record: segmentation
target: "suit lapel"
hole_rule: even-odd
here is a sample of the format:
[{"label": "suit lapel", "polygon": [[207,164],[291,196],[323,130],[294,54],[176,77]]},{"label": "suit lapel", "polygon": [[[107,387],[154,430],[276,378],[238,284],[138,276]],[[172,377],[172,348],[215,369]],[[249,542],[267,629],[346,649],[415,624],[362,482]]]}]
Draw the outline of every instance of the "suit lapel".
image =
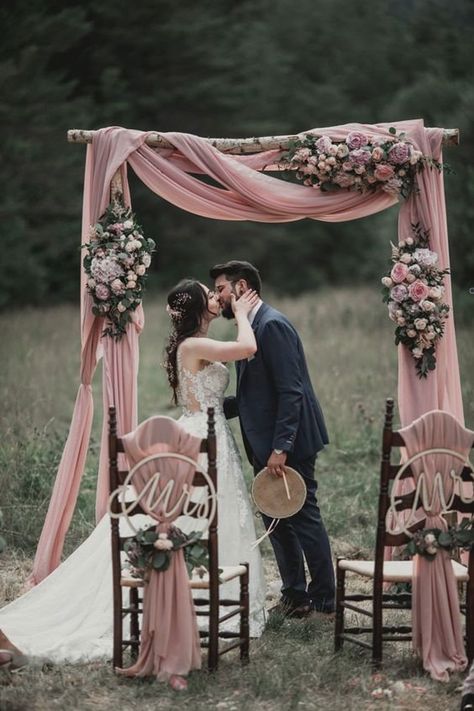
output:
[{"label": "suit lapel", "polygon": [[[252,324],[252,328],[256,336],[258,346],[257,330],[260,323],[263,315],[268,308],[268,305],[263,302],[258,311],[256,315]],[[239,388],[244,373],[249,359],[244,359],[236,362],[237,366],[237,388]]]}]

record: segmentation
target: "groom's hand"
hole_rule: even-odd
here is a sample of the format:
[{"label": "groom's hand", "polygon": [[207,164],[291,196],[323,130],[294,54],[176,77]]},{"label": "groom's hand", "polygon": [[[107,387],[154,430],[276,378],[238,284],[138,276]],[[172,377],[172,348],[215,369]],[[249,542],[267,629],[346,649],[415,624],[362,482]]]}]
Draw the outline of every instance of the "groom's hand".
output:
[{"label": "groom's hand", "polygon": [[277,454],[273,450],[267,462],[267,467],[270,473],[276,476],[282,477],[284,472],[283,468],[286,462],[287,456],[286,452],[282,452],[281,454]]}]

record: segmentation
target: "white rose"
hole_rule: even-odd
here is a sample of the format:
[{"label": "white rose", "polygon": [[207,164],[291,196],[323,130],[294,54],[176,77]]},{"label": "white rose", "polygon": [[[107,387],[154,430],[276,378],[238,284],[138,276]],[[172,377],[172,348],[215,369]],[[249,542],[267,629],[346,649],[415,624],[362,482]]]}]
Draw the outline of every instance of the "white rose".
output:
[{"label": "white rose", "polygon": [[403,311],[399,309],[398,308],[395,312],[395,315],[398,317],[402,317],[403,315]]},{"label": "white rose", "polygon": [[405,281],[408,283],[412,283],[416,280],[416,276],[413,273],[409,272],[405,278]]},{"label": "white rose", "polygon": [[403,240],[402,240],[398,243],[398,247],[401,248],[405,247],[406,246],[406,242]]},{"label": "white rose", "polygon": [[336,156],[338,153],[338,146],[334,144],[332,144],[329,148],[328,152],[330,156]]},{"label": "white rose", "polygon": [[93,278],[89,278],[87,283],[90,289],[94,288],[96,285],[96,283],[94,279]]},{"label": "white rose", "polygon": [[135,280],[136,278],[135,272],[131,270],[127,272],[127,279],[130,280]]},{"label": "white rose", "polygon": [[442,290],[440,287],[436,286],[430,289],[429,294],[430,297],[437,300],[441,298],[442,296]]},{"label": "white rose", "polygon": [[132,229],[133,225],[133,221],[131,220],[127,220],[123,223],[123,227],[126,229]]},{"label": "white rose", "polygon": [[423,354],[422,350],[419,348],[415,348],[411,351],[413,356],[413,357],[417,359],[421,358]]},{"label": "white rose", "polygon": [[336,155],[341,158],[345,157],[348,155],[349,151],[347,144],[343,143],[339,144],[338,143],[337,150],[337,151]]},{"label": "white rose", "polygon": [[385,286],[389,288],[393,286],[393,282],[391,278],[386,276],[381,279],[381,283]]},{"label": "white rose", "polygon": [[410,264],[412,262],[412,258],[410,254],[406,253],[405,253],[400,256],[400,261],[406,264]]},{"label": "white rose", "polygon": [[112,281],[111,286],[112,290],[117,293],[118,292],[122,291],[124,287],[123,282],[119,279],[117,278]]},{"label": "white rose", "polygon": [[142,264],[139,264],[135,269],[136,274],[140,276],[142,276],[144,275],[146,271],[146,267]]},{"label": "white rose", "polygon": [[117,306],[117,310],[121,313],[125,312],[127,307],[121,302],[119,302]]},{"label": "white rose", "polygon": [[327,166],[328,165],[333,166],[336,164],[336,160],[334,156],[333,158],[332,156],[326,159]]},{"label": "white rose", "polygon": [[155,549],[160,550],[171,550],[173,547],[172,541],[171,541],[167,539],[157,539],[153,544]]},{"label": "white rose", "polygon": [[422,309],[427,312],[431,312],[435,310],[436,306],[433,302],[428,300],[425,300],[420,303]]},{"label": "white rose", "polygon": [[158,538],[163,540],[168,539],[168,534],[165,532],[161,532],[163,533],[159,533]]},{"label": "white rose", "polygon": [[135,289],[136,285],[136,282],[131,280],[127,282],[126,287],[128,289]]},{"label": "white rose", "polygon": [[419,151],[415,150],[413,150],[410,157],[410,164],[414,165],[415,164],[420,160],[423,154]]},{"label": "white rose", "polygon": [[126,243],[125,248],[126,252],[130,253],[135,250],[134,244],[134,240],[132,240]]},{"label": "white rose", "polygon": [[429,546],[426,548],[426,552],[431,555],[435,555],[437,552],[437,548],[433,546]]},{"label": "white rose", "polygon": [[425,329],[427,327],[428,323],[427,319],[423,318],[418,318],[414,320],[414,325],[417,330],[421,331]]},{"label": "white rose", "polygon": [[142,262],[147,269],[150,266],[151,262],[151,258],[149,254],[145,254],[142,258]]},{"label": "white rose", "polygon": [[427,533],[424,537],[425,543],[428,545],[435,543],[436,539],[433,533]]}]

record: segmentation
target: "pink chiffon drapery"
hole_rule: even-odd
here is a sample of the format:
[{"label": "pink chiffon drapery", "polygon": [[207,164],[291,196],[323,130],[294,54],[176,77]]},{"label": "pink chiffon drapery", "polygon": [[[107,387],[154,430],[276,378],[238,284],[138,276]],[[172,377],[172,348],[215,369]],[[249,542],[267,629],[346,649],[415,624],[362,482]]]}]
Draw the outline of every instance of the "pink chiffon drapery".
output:
[{"label": "pink chiffon drapery", "polygon": [[[444,550],[439,550],[432,562],[421,555],[414,556],[412,621],[413,633],[413,646],[422,658],[424,667],[435,680],[448,681],[450,672],[463,670],[467,664],[462,633],[458,591],[449,554]],[[448,503],[454,492],[458,493],[452,473],[460,475],[474,442],[474,432],[465,428],[451,415],[442,411],[430,411],[400,431],[406,446],[406,451],[409,458],[423,451],[436,448],[444,448],[458,453],[463,459],[444,453],[431,453],[415,459],[411,464],[415,482],[419,483],[422,474],[428,495],[423,501],[431,504],[431,511],[427,511],[425,527],[446,530],[447,524],[441,515],[442,507],[439,488],[435,481],[436,474],[441,474],[443,498]],[[472,490],[464,493],[472,498]]]},{"label": "pink chiffon drapery", "polygon": [[[187,675],[190,671],[201,667],[200,638],[183,550],[179,549],[172,553],[169,567],[165,572],[151,571],[149,582],[145,584],[144,593],[139,656],[135,663],[127,669],[118,670],[123,676],[153,676],[163,681],[174,675]],[[133,476],[132,483],[139,496],[158,470],[159,474],[153,493],[153,501],[149,501],[149,493],[140,500],[141,506],[156,522],[158,533],[167,533],[174,520],[181,514],[184,504],[182,496],[184,486],[191,490],[195,467],[191,464],[182,460],[164,457],[138,467]],[[123,437],[124,446],[130,465],[134,466],[146,457],[157,453],[176,452],[197,461],[201,440],[185,431],[172,419],[165,417],[151,417],[134,431]],[[159,496],[165,489],[169,494],[160,501]]]},{"label": "pink chiffon drapery", "polygon": [[[130,202],[126,171],[127,163],[150,189],[173,204],[190,212],[213,219],[244,220],[273,223],[294,221],[305,218],[332,222],[358,219],[395,205],[397,200],[383,191],[363,194],[344,190],[329,192],[283,181],[264,173],[276,165],[281,151],[270,151],[250,156],[234,156],[221,153],[203,138],[187,134],[163,133],[174,149],[154,150],[145,144],[146,132],[110,127],[96,132],[87,153],[84,196],[82,241],[86,241],[89,225],[96,221],[108,203],[110,181],[116,170],[121,168],[126,203]],[[104,415],[112,402],[118,407],[119,432],[131,431],[136,425],[136,378],[138,363],[138,336],[143,324],[143,312],[137,309],[135,321],[127,330],[127,335],[119,342],[101,340],[102,320],[92,315],[83,272],[82,277],[82,351],[81,382],[70,431],[57,476],[48,512],[36,555],[32,581],[39,582],[59,564],[65,536],[75,505],[89,440],[93,406],[90,384],[99,356],[104,352]],[[417,377],[412,359],[405,347],[399,346],[399,406],[402,426],[430,409],[444,409],[463,422],[460,382],[453,317],[447,320],[445,335],[437,349],[437,368],[423,381]],[[441,269],[449,266],[448,238],[442,173],[426,168],[418,177],[418,188],[401,207],[399,221],[399,240],[411,235],[411,223],[419,222],[430,231],[432,248],[439,253]],[[311,130],[341,141],[354,129],[372,136],[390,137],[389,126],[405,132],[407,139],[427,156],[442,160],[442,129],[425,129],[422,119],[374,125],[353,124]],[[104,416],[102,443],[97,490],[97,519],[106,512],[107,476],[106,420]],[[198,175],[209,175],[218,185],[205,184]],[[446,300],[452,304],[449,277],[446,281]]]}]

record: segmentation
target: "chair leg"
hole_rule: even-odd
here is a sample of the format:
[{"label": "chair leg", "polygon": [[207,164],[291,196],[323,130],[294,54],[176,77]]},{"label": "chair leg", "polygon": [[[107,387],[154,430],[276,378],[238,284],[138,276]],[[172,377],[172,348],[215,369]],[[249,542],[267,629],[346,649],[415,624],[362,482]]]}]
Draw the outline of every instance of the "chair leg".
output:
[{"label": "chair leg", "polygon": [[241,608],[240,619],[240,657],[242,664],[248,663],[249,659],[249,564],[244,562],[246,569],[246,573],[240,577],[240,604]]},{"label": "chair leg", "polygon": [[339,651],[343,645],[343,640],[342,635],[344,631],[344,608],[342,604],[345,597],[345,575],[346,571],[339,567],[339,557],[336,562],[336,576],[337,580],[336,591],[336,607],[335,630],[335,651]]},{"label": "chair leg", "polygon": [[131,610],[130,615],[130,638],[133,643],[131,649],[131,657],[134,662],[138,658],[140,637],[139,620],[139,593],[137,588],[130,588],[129,602],[129,606]]},{"label": "chair leg", "polygon": [[373,602],[373,627],[372,650],[372,664],[375,669],[379,669],[382,665],[382,656],[383,634],[382,630],[383,622],[383,591],[382,584],[378,586],[375,585],[375,577],[374,579]]},{"label": "chair leg", "polygon": [[474,586],[469,579],[466,585],[466,654],[470,665],[474,657]]},{"label": "chair leg", "polygon": [[216,671],[218,667],[219,645],[219,616],[220,612],[219,607],[219,592],[217,580],[215,585],[211,584],[209,592],[209,635],[208,640],[209,644],[208,651],[208,670],[211,672]]},{"label": "chair leg", "polygon": [[112,661],[114,669],[123,667],[123,630],[122,607],[123,607],[122,592],[120,586],[114,585],[113,596],[113,657]]}]

